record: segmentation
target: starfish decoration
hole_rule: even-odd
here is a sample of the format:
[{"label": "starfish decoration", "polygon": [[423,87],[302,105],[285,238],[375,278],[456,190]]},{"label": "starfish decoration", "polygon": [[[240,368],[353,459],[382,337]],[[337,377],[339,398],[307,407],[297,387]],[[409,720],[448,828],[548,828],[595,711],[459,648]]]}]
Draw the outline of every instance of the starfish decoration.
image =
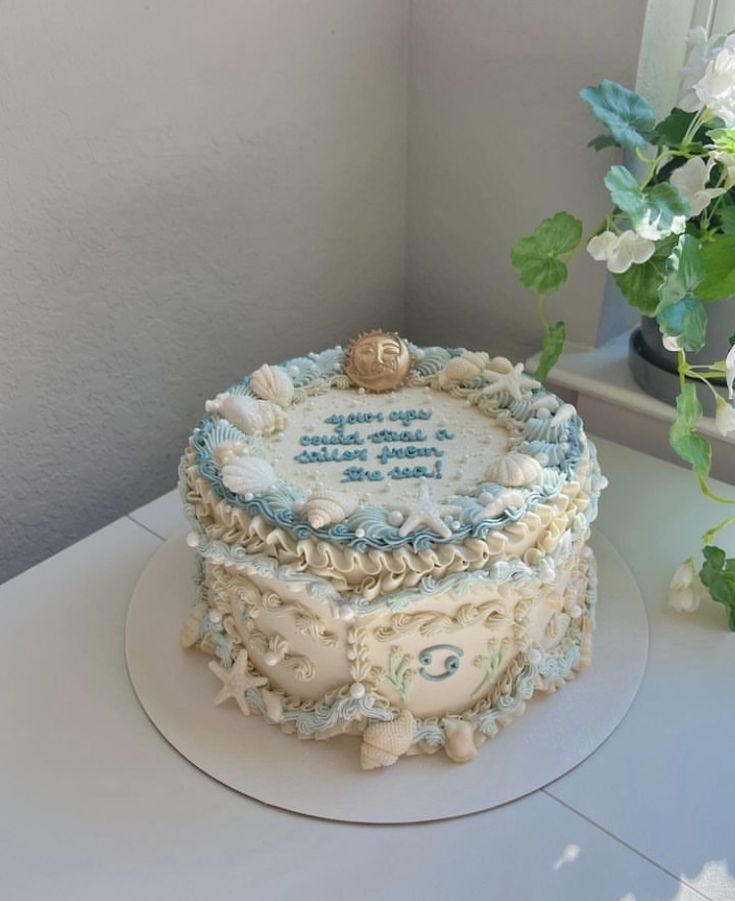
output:
[{"label": "starfish decoration", "polygon": [[406,518],[399,530],[399,536],[404,537],[421,525],[427,526],[444,538],[450,538],[453,532],[444,521],[443,516],[455,516],[460,514],[462,510],[461,506],[435,501],[430,498],[428,483],[422,478],[420,485],[417,501],[391,505],[397,510],[404,514]]},{"label": "starfish decoration", "polygon": [[231,668],[227,669],[215,661],[210,661],[208,665],[210,670],[223,682],[222,687],[213,702],[218,705],[230,698],[234,698],[245,716],[249,716],[251,712],[246,697],[246,691],[252,687],[259,687],[267,684],[268,678],[250,675],[248,671],[248,656],[247,651],[243,649],[239,653]]},{"label": "starfish decoration", "polygon": [[487,369],[484,374],[491,383],[482,392],[487,396],[492,396],[501,392],[508,392],[515,400],[520,401],[522,393],[527,390],[541,387],[541,383],[524,373],[523,363],[517,363],[510,371],[502,373]]}]

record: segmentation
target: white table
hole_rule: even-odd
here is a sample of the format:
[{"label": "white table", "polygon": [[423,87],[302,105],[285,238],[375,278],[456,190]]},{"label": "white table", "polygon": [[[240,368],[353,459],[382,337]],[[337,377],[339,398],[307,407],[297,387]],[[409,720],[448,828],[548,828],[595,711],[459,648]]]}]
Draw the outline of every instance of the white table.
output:
[{"label": "white table", "polygon": [[142,568],[163,539],[181,528],[182,518],[175,492],[137,510],[0,587],[0,605],[5,641],[0,686],[0,898],[5,899],[179,899],[238,898],[287,899],[480,899],[508,901],[691,901],[701,898],[735,900],[735,635],[725,631],[725,610],[710,603],[693,618],[665,611],[666,586],[675,565],[696,547],[699,534],[721,514],[702,499],[690,473],[606,441],[599,441],[600,459],[611,484],[602,501],[599,525],[627,559],[644,593],[652,628],[649,663],[639,695],[624,722],[591,758],[551,786],[503,808],[457,820],[414,826],[354,826],[315,820],[271,809],[228,790],[196,770],[167,745],[142,712],[128,682],[123,655],[123,630],[128,600]]}]

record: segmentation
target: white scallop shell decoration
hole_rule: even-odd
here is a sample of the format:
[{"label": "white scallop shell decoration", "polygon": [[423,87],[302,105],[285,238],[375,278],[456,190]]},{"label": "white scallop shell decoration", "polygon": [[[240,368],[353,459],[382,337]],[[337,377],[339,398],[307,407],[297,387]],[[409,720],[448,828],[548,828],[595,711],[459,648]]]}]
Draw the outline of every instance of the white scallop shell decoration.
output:
[{"label": "white scallop shell decoration", "polygon": [[414,731],[414,718],[409,710],[405,710],[393,721],[375,723],[369,726],[363,734],[360,756],[362,769],[366,770],[393,765],[399,757],[406,753],[412,744]]},{"label": "white scallop shell decoration", "polygon": [[244,495],[262,493],[272,487],[277,481],[276,473],[267,461],[259,457],[249,456],[244,456],[235,458],[222,467],[222,480],[225,486],[236,494]]},{"label": "white scallop shell decoration", "polygon": [[358,499],[352,496],[332,491],[317,490],[313,493],[304,504],[303,510],[310,525],[314,528],[322,528],[330,524],[342,521],[358,508]]},{"label": "white scallop shell decoration", "polygon": [[450,759],[457,763],[465,763],[473,759],[478,753],[474,740],[474,730],[471,724],[465,720],[453,718],[445,718],[442,722],[446,739],[445,746],[445,752]]},{"label": "white scallop shell decoration", "polygon": [[284,407],[290,404],[294,395],[294,386],[289,376],[284,369],[277,366],[271,366],[264,364],[252,373],[250,384],[250,388],[258,397]]},{"label": "white scallop shell decoration", "polygon": [[438,383],[443,389],[455,382],[470,381],[476,377],[487,366],[489,359],[488,353],[465,351],[460,356],[450,359],[438,375]]},{"label": "white scallop shell decoration", "polygon": [[509,487],[517,488],[531,485],[538,482],[542,475],[543,471],[542,467],[536,459],[528,455],[520,453],[509,453],[500,458],[489,466],[486,472],[486,478],[490,481]]},{"label": "white scallop shell decoration", "polygon": [[225,441],[217,445],[212,452],[212,456],[220,468],[237,457],[247,454],[249,449],[243,441],[232,441]]},{"label": "white scallop shell decoration", "polygon": [[243,432],[247,434],[254,434],[258,433],[269,435],[283,430],[287,421],[284,413],[280,406],[271,401],[259,400],[243,395],[231,394],[224,397],[219,403],[218,412]]}]

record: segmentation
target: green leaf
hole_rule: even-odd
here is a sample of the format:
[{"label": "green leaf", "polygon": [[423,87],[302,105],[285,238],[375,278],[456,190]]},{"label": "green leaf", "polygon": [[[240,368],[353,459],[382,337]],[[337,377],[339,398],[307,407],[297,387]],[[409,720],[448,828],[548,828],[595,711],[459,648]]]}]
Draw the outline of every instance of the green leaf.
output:
[{"label": "green leaf", "polygon": [[663,334],[679,338],[679,346],[686,351],[695,352],[702,349],[705,345],[708,319],[707,314],[702,303],[690,296],[686,296],[673,303],[659,306],[656,317]]},{"label": "green leaf", "polygon": [[635,176],[624,166],[617,165],[610,168],[604,179],[604,184],[608,189],[613,202],[618,207],[630,217],[631,221],[642,214],[645,206],[645,202],[642,190]]},{"label": "green leaf", "polygon": [[543,220],[532,235],[521,238],[511,248],[511,260],[523,284],[540,294],[547,295],[557,291],[567,279],[567,265],[558,258],[576,249],[582,237],[582,222],[566,212],[560,212],[550,218]]},{"label": "green leaf", "polygon": [[709,138],[711,143],[715,145],[716,149],[735,154],[735,128],[714,128],[709,131]]},{"label": "green leaf", "polygon": [[[661,182],[652,187],[644,193],[646,201],[646,213],[649,214],[649,219],[662,233],[666,234],[672,229],[675,217],[688,217],[690,210],[689,203],[676,186],[668,182]],[[683,231],[683,224],[679,231]]]},{"label": "green leaf", "polygon": [[689,463],[694,471],[701,476],[708,475],[711,464],[711,447],[709,441],[697,433],[696,426],[702,415],[702,408],[697,396],[695,386],[690,383],[686,383],[676,402],[677,417],[669,432],[669,440],[672,447],[681,459]]},{"label": "green leaf", "polygon": [[656,125],[654,129],[654,138],[652,142],[660,146],[673,147],[680,145],[686,133],[696,114],[674,107],[666,118]]},{"label": "green leaf", "polygon": [[735,236],[735,205],[721,206],[718,212],[720,219],[720,225],[722,230],[725,235]]},{"label": "green leaf", "polygon": [[679,237],[677,243],[666,262],[666,276],[659,290],[660,305],[664,306],[675,303],[688,295],[693,294],[696,288],[704,277],[704,265],[698,240],[692,236],[686,234]]},{"label": "green leaf", "polygon": [[600,135],[589,141],[586,147],[593,147],[597,152],[611,146],[618,146],[614,138],[609,135]]},{"label": "green leaf", "polygon": [[[610,168],[604,180],[614,204],[628,216],[634,228],[646,237],[652,236],[640,230],[644,226],[657,232],[654,239],[668,235],[675,224],[680,225],[677,231],[682,231],[684,223],[680,220],[689,213],[689,203],[677,188],[668,182],[662,182],[644,190],[638,183],[635,177],[626,167],[618,165]],[[680,217],[679,223],[674,223],[675,217]]]},{"label": "green leaf", "polygon": [[696,291],[696,296],[700,299],[705,301],[726,298],[735,293],[735,236],[727,235],[716,239],[702,247],[702,255],[705,272],[705,277]]},{"label": "green leaf", "polygon": [[666,276],[666,263],[676,242],[676,236],[671,236],[657,243],[655,252],[649,260],[641,264],[633,264],[626,272],[613,276],[621,292],[631,305],[639,309],[646,315],[653,316],[660,302],[659,289]]},{"label": "green leaf", "polygon": [[730,630],[735,631],[735,559],[727,557],[723,549],[710,545],[703,549],[704,563],[699,574],[700,579],[709,591],[712,598],[726,607],[728,618],[728,625]]},{"label": "green leaf", "polygon": [[564,321],[560,321],[550,327],[544,338],[543,346],[538,365],[534,374],[535,378],[541,381],[545,380],[548,374],[556,363],[563,349],[564,342],[566,337],[566,330]]},{"label": "green leaf", "polygon": [[651,107],[643,97],[615,82],[603,79],[599,86],[587,86],[580,91],[581,98],[589,104],[595,117],[608,128],[617,144],[624,147],[633,148],[637,147],[645,148],[655,123],[655,118]]}]

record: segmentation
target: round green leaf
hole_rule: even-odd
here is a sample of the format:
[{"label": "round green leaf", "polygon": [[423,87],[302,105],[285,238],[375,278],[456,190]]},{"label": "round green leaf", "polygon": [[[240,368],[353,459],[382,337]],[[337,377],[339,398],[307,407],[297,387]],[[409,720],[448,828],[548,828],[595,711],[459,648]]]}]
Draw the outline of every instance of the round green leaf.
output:
[{"label": "round green leaf", "polygon": [[716,300],[729,297],[735,293],[735,236],[727,235],[718,238],[702,247],[702,257],[704,266],[705,276],[696,291],[696,296],[702,300]]},{"label": "round green leaf", "polygon": [[580,95],[590,106],[594,115],[609,129],[616,142],[623,147],[645,147],[655,124],[655,118],[651,107],[643,97],[613,81],[604,80],[597,86],[589,86],[582,89]]},{"label": "round green leaf", "polygon": [[657,243],[655,253],[646,263],[632,265],[626,272],[614,276],[617,285],[630,304],[639,309],[646,315],[653,316],[659,304],[659,289],[666,277],[666,262],[676,242],[676,238],[671,236]]},{"label": "round green leaf", "polygon": [[558,258],[572,251],[578,246],[582,235],[582,222],[566,212],[560,212],[550,218],[543,220],[532,235],[521,238],[511,248],[511,260],[523,284],[540,294],[547,295],[558,290],[567,278],[567,265]]}]

